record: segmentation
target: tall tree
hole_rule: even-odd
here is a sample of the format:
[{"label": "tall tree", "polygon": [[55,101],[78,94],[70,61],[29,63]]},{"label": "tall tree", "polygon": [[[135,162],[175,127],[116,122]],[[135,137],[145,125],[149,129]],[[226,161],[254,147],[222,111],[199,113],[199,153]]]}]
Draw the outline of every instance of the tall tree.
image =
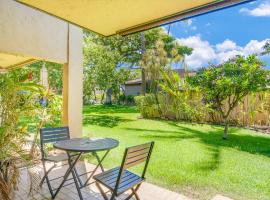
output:
[{"label": "tall tree", "polygon": [[[145,67],[144,69],[141,65],[141,72],[142,86],[141,90],[142,95],[145,95],[146,93],[146,82]],[[145,51],[145,35],[143,31],[141,34],[141,52],[143,58]]]},{"label": "tall tree", "polygon": [[[95,34],[89,32],[85,32],[84,37],[84,41],[85,45],[84,47],[85,63],[84,61],[85,68],[93,67],[93,65],[97,60],[97,56],[105,58],[109,55],[104,55],[109,54],[114,57],[111,63],[114,67],[115,72],[116,70],[122,67],[133,69],[138,68],[139,64],[143,57],[144,52],[150,49],[155,48],[157,41],[160,40],[164,42],[164,49],[169,57],[171,56],[172,49],[176,49],[177,54],[182,55],[187,55],[191,53],[192,49],[185,46],[179,45],[173,37],[168,35],[163,29],[159,28],[147,31],[142,34],[135,34],[124,37],[118,35],[113,37],[105,38]],[[90,48],[97,48],[97,47],[106,49],[106,51],[103,51],[104,54],[100,53],[93,55],[93,50]],[[108,94],[110,94],[112,88],[105,88],[108,90]],[[99,59],[100,64],[102,59]],[[86,73],[88,70],[85,70]],[[95,56],[95,58],[92,57]],[[106,79],[103,80],[106,81]]]}]

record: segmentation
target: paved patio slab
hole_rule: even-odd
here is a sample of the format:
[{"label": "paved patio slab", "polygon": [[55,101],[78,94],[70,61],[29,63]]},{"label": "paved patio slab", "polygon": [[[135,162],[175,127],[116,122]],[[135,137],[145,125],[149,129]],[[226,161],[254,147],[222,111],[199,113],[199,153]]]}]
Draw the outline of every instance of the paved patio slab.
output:
[{"label": "paved patio slab", "polygon": [[[35,186],[29,195],[30,181],[30,175],[32,178],[32,184],[36,186],[43,174],[42,166],[36,166],[30,170],[29,174],[26,169],[22,170],[21,175],[20,182],[18,186],[18,189],[15,193],[13,199],[16,200],[44,200],[51,199],[51,197],[48,189],[46,183],[44,183],[42,188]],[[160,187],[149,183],[143,183],[138,193],[141,199],[142,200],[189,200],[186,196],[176,193]],[[69,185],[69,186],[62,188],[60,192],[55,199],[58,200],[79,200],[76,189],[74,184]],[[94,184],[93,184],[83,189],[82,190],[83,198],[86,200],[104,200]],[[94,165],[90,164],[86,162],[80,162],[78,168],[79,173],[84,173],[84,172],[93,170]],[[60,176],[64,174],[68,166],[63,167],[58,167],[52,171],[51,176],[53,178]],[[120,196],[117,200],[123,200],[128,194],[128,193]],[[53,182],[53,187],[57,187],[60,181],[58,180]],[[87,179],[86,175],[83,179]]]}]

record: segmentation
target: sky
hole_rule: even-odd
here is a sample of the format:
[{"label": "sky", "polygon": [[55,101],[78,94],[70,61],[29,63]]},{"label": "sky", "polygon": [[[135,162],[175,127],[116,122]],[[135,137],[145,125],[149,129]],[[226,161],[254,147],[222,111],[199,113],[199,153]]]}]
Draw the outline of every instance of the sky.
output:
[{"label": "sky", "polygon": [[[189,46],[193,48],[193,53],[189,56],[186,57],[186,63],[189,68],[195,69],[205,67],[210,63],[221,63],[236,55],[243,55],[245,56],[254,53],[260,53],[264,44],[269,39],[270,41],[270,0],[257,0],[252,2],[247,3],[199,16],[180,22],[176,22],[170,25],[170,34],[176,38],[180,44]],[[266,64],[266,68],[270,69],[270,55],[260,57]],[[168,25],[163,27],[168,31]]]}]

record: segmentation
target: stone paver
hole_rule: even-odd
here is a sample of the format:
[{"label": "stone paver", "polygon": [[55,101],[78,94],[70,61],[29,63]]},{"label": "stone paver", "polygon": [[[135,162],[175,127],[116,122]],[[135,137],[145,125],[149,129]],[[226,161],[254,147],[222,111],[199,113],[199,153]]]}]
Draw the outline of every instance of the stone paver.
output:
[{"label": "stone paver", "polygon": [[[29,174],[26,170],[22,170],[21,173],[20,184],[19,182],[18,189],[14,195],[13,200],[44,200],[51,199],[50,193],[47,188],[47,184],[45,182],[42,187],[37,186],[43,174],[42,166],[37,166],[31,169]],[[141,199],[142,200],[188,200],[188,198],[183,195],[173,192],[149,183],[143,183],[138,193]],[[79,199],[74,183],[68,186],[63,188],[55,199],[56,200],[77,200]],[[101,195],[95,186],[95,184],[93,184],[88,187],[82,189],[83,198],[86,200],[103,200]],[[91,171],[94,167],[94,165],[84,162],[80,162],[78,168],[79,173],[83,173],[87,171]],[[64,174],[67,166],[57,167],[51,174],[52,178],[60,176]],[[32,181],[32,185],[35,185],[29,195],[30,176]],[[116,200],[122,200],[129,194],[123,194]],[[53,187],[57,187],[61,179],[58,181],[54,181]],[[82,178],[85,180],[88,177],[86,176]]]}]

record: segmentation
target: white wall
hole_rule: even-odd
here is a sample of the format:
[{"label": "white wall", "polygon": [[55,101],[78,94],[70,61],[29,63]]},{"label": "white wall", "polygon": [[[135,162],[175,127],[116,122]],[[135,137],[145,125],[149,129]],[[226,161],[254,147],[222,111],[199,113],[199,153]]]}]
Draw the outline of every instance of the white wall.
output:
[{"label": "white wall", "polygon": [[69,53],[68,74],[68,123],[70,127],[71,135],[73,137],[80,137],[82,133],[82,121],[83,91],[83,62],[82,64],[83,58],[82,46],[83,44],[83,34],[81,29],[75,26],[70,24],[69,27]]},{"label": "white wall", "polygon": [[136,95],[134,96],[139,95],[141,94],[142,87],[140,86],[142,85],[125,85],[125,96],[132,95]]},{"label": "white wall", "polygon": [[0,53],[26,56],[32,58],[56,62],[64,64],[67,70],[64,70],[66,79],[64,84],[66,93],[64,96],[64,103],[65,124],[70,127],[72,137],[80,137],[82,134],[82,103],[83,91],[82,87],[83,75],[83,62],[82,46],[83,36],[82,29],[44,13],[16,2],[13,0],[0,0]]},{"label": "white wall", "polygon": [[7,53],[17,54],[19,55],[30,56],[34,58],[44,59],[60,63],[64,63],[67,62],[67,22],[65,22],[49,15],[33,9],[12,0],[0,0],[0,52]]}]

